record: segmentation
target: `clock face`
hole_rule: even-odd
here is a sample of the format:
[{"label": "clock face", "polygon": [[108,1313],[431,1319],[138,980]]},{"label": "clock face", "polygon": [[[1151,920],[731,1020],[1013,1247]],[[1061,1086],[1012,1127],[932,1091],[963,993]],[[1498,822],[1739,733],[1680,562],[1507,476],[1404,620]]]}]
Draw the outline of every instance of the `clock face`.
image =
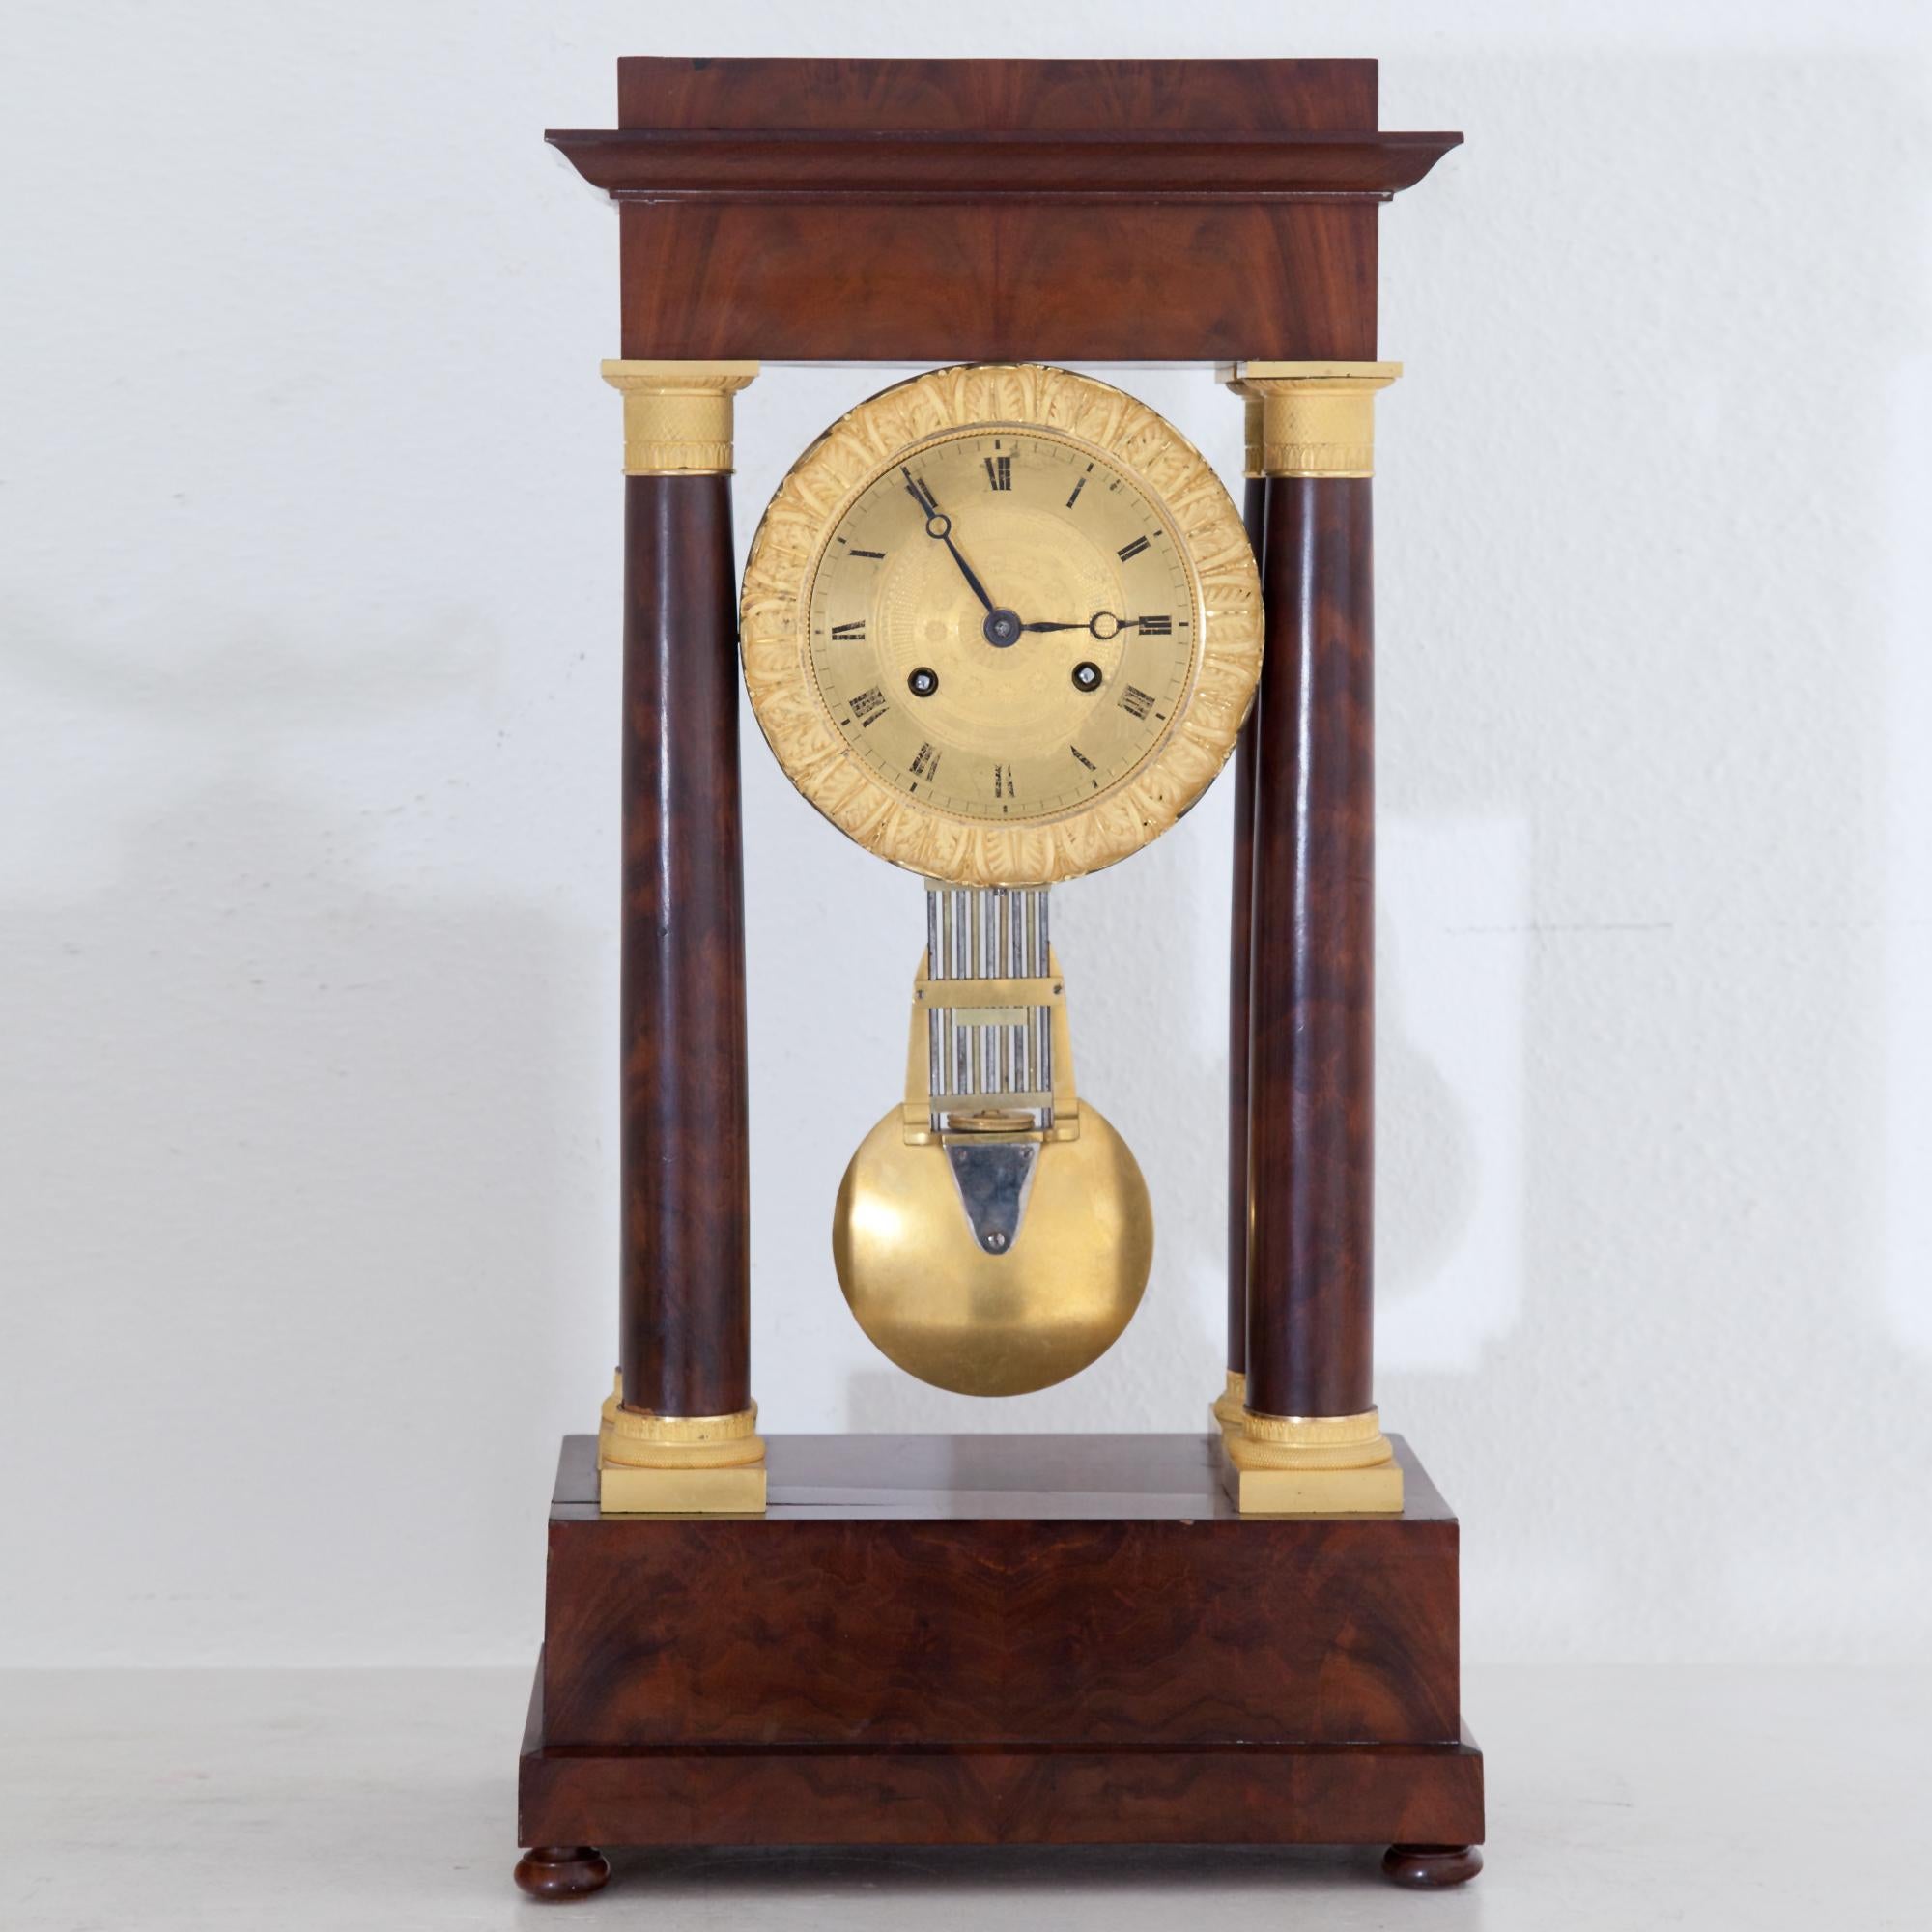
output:
[{"label": "clock face", "polygon": [[1121,390],[1065,371],[1035,365],[977,365],[933,371],[859,405],[798,461],[766,512],[746,565],[741,628],[747,684],[763,732],[799,791],[863,845],[932,879],[962,885],[1038,885],[1094,870],[1150,843],[1193,803],[1224,762],[1253,696],[1261,659],[1261,607],[1252,551],[1228,493],[1184,437]]},{"label": "clock face", "polygon": [[943,434],[896,453],[833,525],[807,595],[809,662],[820,699],[838,735],[884,785],[966,819],[1022,821],[1055,818],[1125,782],[1154,753],[1188,697],[1200,628],[1194,579],[1184,543],[1155,496],[1103,452],[1063,435],[1008,424]]}]

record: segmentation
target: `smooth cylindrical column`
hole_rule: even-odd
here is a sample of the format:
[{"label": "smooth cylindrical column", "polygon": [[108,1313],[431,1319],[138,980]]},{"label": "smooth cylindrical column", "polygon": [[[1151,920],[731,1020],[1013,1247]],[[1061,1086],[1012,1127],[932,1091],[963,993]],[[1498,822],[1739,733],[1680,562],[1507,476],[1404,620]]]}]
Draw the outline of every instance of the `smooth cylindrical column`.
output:
[{"label": "smooth cylindrical column", "polygon": [[1227,1446],[1241,1508],[1268,1511],[1383,1511],[1401,1508],[1401,1475],[1379,1428],[1373,1396],[1374,962],[1373,559],[1371,509],[1374,394],[1399,373],[1395,364],[1245,364],[1237,372],[1241,389],[1264,403],[1262,465],[1267,479],[1262,554],[1267,641],[1253,730],[1252,873],[1249,910],[1245,1410]]},{"label": "smooth cylindrical column", "polygon": [[618,1390],[606,1406],[599,1449],[606,1510],[734,1511],[763,1507],[764,1469],[750,1384],[748,1115],[735,569],[730,511],[731,395],[755,374],[754,365],[617,363],[604,373],[625,394],[626,458],[621,992],[621,1226]]},{"label": "smooth cylindrical column", "polygon": [[1253,1203],[1248,1249],[1247,1407],[1275,1416],[1340,1416],[1372,1407],[1373,1000],[1373,724],[1371,482],[1293,476],[1270,481],[1265,543],[1267,632],[1257,760],[1267,781],[1257,786],[1252,882],[1249,1176]]},{"label": "smooth cylindrical column", "polygon": [[626,480],[626,614],[624,650],[622,959],[620,1003],[622,1231],[620,1264],[620,1359],[625,1407],[677,1417],[730,1414],[750,1407],[748,1119],[734,569],[728,477],[721,474],[634,475]]}]

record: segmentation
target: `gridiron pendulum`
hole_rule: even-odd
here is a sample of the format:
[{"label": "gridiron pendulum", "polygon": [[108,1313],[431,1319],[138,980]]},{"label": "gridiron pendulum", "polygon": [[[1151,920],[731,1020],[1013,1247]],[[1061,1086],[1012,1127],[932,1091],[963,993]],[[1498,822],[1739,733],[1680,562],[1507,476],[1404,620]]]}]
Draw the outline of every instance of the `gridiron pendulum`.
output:
[{"label": "gridiron pendulum", "polygon": [[913,992],[905,1099],[873,1128],[853,1157],[840,1187],[833,1226],[835,1260],[845,1298],[866,1333],[897,1366],[937,1386],[976,1395],[1012,1395],[1046,1387],[1085,1369],[1118,1338],[1138,1307],[1151,1264],[1152,1216],[1145,1182],[1125,1142],[1074,1087],[1064,978],[1052,946],[1047,887],[959,888],[933,882],[926,887],[926,952]]}]

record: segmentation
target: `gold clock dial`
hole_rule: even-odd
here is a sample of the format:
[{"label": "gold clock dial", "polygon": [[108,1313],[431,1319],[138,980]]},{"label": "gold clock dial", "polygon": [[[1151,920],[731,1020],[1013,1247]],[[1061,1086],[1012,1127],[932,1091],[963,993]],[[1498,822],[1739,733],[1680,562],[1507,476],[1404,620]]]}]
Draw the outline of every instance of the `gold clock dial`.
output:
[{"label": "gold clock dial", "polygon": [[1170,425],[1119,390],[1064,371],[1025,364],[937,370],[859,406],[799,461],[759,526],[746,575],[742,626],[747,682],[763,730],[799,790],[865,846],[929,876],[960,884],[1037,884],[1091,871],[1147,844],[1193,802],[1224,761],[1253,694],[1261,651],[1259,584],[1240,519],[1210,468]]},{"label": "gold clock dial", "polygon": [[1009,425],[960,431],[912,445],[863,490],[833,527],[808,593],[809,658],[821,700],[840,737],[886,785],[958,816],[987,821],[1054,818],[1126,781],[1154,752],[1189,694],[1199,631],[1196,591],[1183,542],[1152,495],[1099,451],[1068,438]]}]

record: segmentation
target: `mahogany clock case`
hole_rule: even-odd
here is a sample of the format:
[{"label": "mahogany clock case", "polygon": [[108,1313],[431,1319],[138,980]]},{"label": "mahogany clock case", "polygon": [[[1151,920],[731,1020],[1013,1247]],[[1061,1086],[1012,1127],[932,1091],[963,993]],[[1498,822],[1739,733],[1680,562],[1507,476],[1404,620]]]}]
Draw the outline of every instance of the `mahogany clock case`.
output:
[{"label": "mahogany clock case", "polygon": [[763,1520],[600,1516],[591,1436],[565,1439],[551,1513],[547,1625],[522,1763],[520,1840],[535,1845],[1473,1844],[1483,1837],[1482,1758],[1460,1725],[1457,1521],[1404,1444],[1409,1500],[1400,1518],[1239,1518],[1221,1490],[1210,1445],[1200,1435],[772,1436],[771,1504]]},{"label": "mahogany clock case", "polygon": [[[1457,1521],[1400,1442],[1406,1503],[1396,1516],[1240,1517],[1222,1492],[1213,1432],[1195,1436],[770,1437],[768,1513],[709,1519],[600,1515],[588,1438],[567,1439],[551,1517],[545,1643],[522,1765],[520,1884],[542,1897],[574,1897],[604,1882],[598,1844],[1385,1843],[1399,1882],[1456,1884],[1480,1868],[1482,1766],[1460,1717]],[[1377,211],[1461,138],[1378,130],[1374,62],[668,61],[620,62],[618,128],[549,137],[620,208],[622,352],[627,358],[939,362],[1369,360],[1375,357]],[[1369,1406],[1373,946],[1368,480],[1297,476],[1249,486],[1268,629],[1257,718],[1236,754],[1237,796],[1252,803],[1254,954],[1236,926],[1236,1013],[1250,1018],[1231,1094],[1231,1144],[1257,1149],[1254,1192],[1237,1158],[1228,1361],[1264,1416],[1340,1416]],[[727,1416],[752,1403],[735,592],[728,477],[636,475],[626,481],[622,1374],[624,1405],[665,1416]],[[783,1383],[766,1365],[765,1419],[783,1422]],[[1321,727],[1297,744],[1289,725],[1305,696]],[[1322,918],[1291,918],[1288,887]]]}]

